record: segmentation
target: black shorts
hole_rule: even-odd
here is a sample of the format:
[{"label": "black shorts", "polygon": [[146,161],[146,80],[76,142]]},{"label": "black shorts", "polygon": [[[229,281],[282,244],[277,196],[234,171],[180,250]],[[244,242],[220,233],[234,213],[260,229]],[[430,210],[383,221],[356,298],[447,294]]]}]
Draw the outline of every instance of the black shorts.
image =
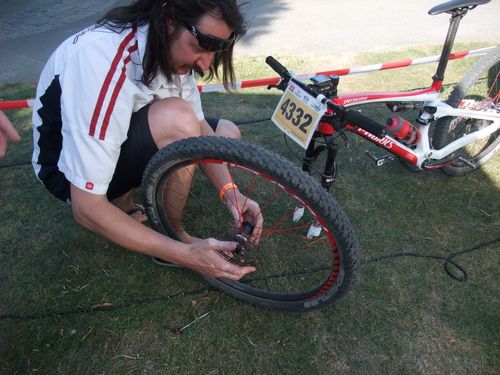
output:
[{"label": "black shorts", "polygon": [[[149,104],[132,115],[130,127],[127,134],[127,140],[122,144],[120,154],[114,174],[106,195],[110,201],[123,195],[132,189],[140,186],[143,173],[149,161],[158,150],[151,134],[148,119],[148,114]],[[208,123],[215,132],[220,119],[212,118],[205,118]]]},{"label": "black shorts", "polygon": [[[111,181],[106,194],[110,201],[123,195],[132,189],[140,186],[143,173],[148,162],[158,150],[151,134],[148,119],[149,104],[132,115],[126,141],[122,144],[118,161]],[[63,173],[58,170],[57,166],[43,167],[39,177],[50,192],[58,198],[66,202],[70,202],[70,183],[65,177]],[[220,119],[212,118],[205,118],[208,123],[215,132]]]}]

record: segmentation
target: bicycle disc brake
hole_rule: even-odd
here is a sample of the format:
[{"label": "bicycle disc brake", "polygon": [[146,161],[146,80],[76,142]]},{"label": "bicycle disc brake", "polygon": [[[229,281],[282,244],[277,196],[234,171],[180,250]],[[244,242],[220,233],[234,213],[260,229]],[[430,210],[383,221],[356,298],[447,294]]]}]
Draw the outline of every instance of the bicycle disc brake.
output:
[{"label": "bicycle disc brake", "polygon": [[250,238],[250,235],[255,227],[248,221],[244,221],[241,227],[238,232],[230,235],[231,240],[237,243],[236,249],[229,255],[221,251],[218,252],[228,261],[232,263],[240,266],[247,265],[255,265],[256,261],[251,255],[249,250],[252,246],[252,242]]}]

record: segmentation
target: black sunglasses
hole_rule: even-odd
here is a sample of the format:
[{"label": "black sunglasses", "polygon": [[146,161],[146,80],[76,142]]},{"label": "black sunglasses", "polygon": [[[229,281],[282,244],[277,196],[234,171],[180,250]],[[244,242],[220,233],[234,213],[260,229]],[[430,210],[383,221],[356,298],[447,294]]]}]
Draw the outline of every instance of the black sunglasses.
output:
[{"label": "black sunglasses", "polygon": [[235,41],[236,37],[233,32],[229,38],[230,39],[222,39],[209,34],[202,33],[194,26],[185,21],[182,22],[184,26],[197,40],[200,47],[207,50],[211,52],[217,52],[225,50],[229,48]]}]

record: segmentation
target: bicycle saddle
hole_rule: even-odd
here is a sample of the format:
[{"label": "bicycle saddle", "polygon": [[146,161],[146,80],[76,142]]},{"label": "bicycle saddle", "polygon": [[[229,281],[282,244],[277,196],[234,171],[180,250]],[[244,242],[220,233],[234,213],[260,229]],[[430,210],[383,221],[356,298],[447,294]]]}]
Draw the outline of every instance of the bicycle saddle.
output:
[{"label": "bicycle saddle", "polygon": [[440,14],[444,12],[451,13],[456,10],[462,8],[466,8],[475,7],[479,5],[486,4],[492,0],[453,0],[436,6],[430,9],[428,12],[429,15],[436,15]]}]

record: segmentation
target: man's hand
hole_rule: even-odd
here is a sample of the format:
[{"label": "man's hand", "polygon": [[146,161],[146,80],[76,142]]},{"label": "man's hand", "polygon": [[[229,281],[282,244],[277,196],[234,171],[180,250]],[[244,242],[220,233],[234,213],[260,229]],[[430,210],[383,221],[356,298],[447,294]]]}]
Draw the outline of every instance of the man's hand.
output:
[{"label": "man's hand", "polygon": [[184,264],[186,266],[195,271],[208,276],[220,278],[225,278],[233,280],[239,280],[245,275],[256,270],[254,267],[247,266],[241,267],[228,262],[218,251],[224,252],[229,258],[235,249],[237,244],[234,242],[221,241],[211,238],[196,242],[190,245],[189,257]]},{"label": "man's hand", "polygon": [[0,110],[0,159],[4,157],[7,149],[7,144],[8,140],[18,143],[21,139],[19,134],[13,126],[5,114]]},{"label": "man's hand", "polygon": [[240,228],[243,222],[246,221],[250,222],[254,228],[251,235],[251,241],[257,244],[261,236],[264,221],[262,213],[258,203],[243,195],[237,189],[233,189],[226,193],[224,197],[227,206],[235,222],[235,227]]}]

